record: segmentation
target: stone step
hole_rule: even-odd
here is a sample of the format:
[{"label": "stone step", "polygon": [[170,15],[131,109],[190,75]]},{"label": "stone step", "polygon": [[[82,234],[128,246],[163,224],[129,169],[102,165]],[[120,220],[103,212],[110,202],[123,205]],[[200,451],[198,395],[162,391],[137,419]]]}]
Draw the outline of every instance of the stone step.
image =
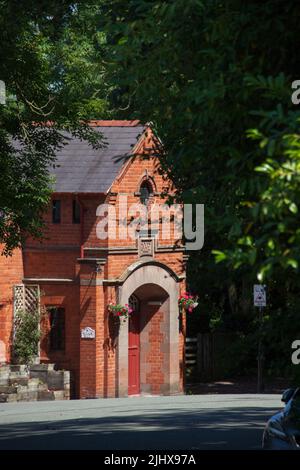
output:
[{"label": "stone step", "polygon": [[5,370],[1,370],[0,368],[0,378],[5,378],[9,376],[9,371]]},{"label": "stone step", "polygon": [[18,400],[18,394],[16,393],[12,393],[14,394],[9,394],[7,398],[7,403],[13,402],[17,402]]},{"label": "stone step", "polygon": [[36,401],[38,397],[38,392],[36,391],[30,391],[26,390],[21,392],[18,391],[17,396],[17,401]]},{"label": "stone step", "polygon": [[17,393],[19,394],[21,393],[25,393],[29,391],[28,386],[26,385],[22,386],[24,385],[18,385],[17,389]]},{"label": "stone step", "polygon": [[28,375],[24,374],[19,374],[13,373],[9,375],[9,379],[11,382],[16,381],[16,382],[20,380],[21,381],[28,380]]},{"label": "stone step", "polygon": [[14,385],[27,386],[29,381],[28,377],[10,377],[9,380],[9,385]]},{"label": "stone step", "polygon": [[0,385],[0,394],[7,394],[16,393],[17,391],[18,386],[4,385]]},{"label": "stone step", "polygon": [[32,401],[61,400],[65,400],[70,398],[70,375],[69,371],[55,370],[55,364],[33,364],[29,367],[25,365],[16,365],[0,364],[0,402]]},{"label": "stone step", "polygon": [[0,403],[4,403],[7,402],[9,395],[7,394],[0,394]]},{"label": "stone step", "polygon": [[53,391],[55,399],[56,400],[62,400],[66,399],[66,395],[64,390],[57,390]]},{"label": "stone step", "polygon": [[17,365],[12,364],[12,365],[7,366],[9,371],[11,374],[24,375],[28,374],[29,367],[28,366],[23,364]]},{"label": "stone step", "polygon": [[5,385],[9,385],[9,379],[8,377],[6,378],[0,378],[0,386]]},{"label": "stone step", "polygon": [[54,393],[56,392],[48,391],[40,391],[37,393],[37,397],[38,401],[42,401],[55,400],[55,397]]},{"label": "stone step", "polygon": [[41,372],[46,371],[44,372],[52,371],[54,370],[55,364],[48,364],[43,363],[41,364],[33,364],[29,366],[29,369],[30,373],[33,372]]},{"label": "stone step", "polygon": [[50,390],[59,390],[64,388],[64,377],[62,372],[60,371],[51,371],[53,372],[49,372],[47,376],[47,383]]},{"label": "stone step", "polygon": [[28,388],[31,389],[35,388],[37,389],[40,383],[41,383],[39,379],[37,378],[29,378],[28,381]]},{"label": "stone step", "polygon": [[36,379],[29,379],[27,387],[28,391],[32,390],[39,391],[48,391],[48,387],[46,383],[44,383],[38,379],[34,378]]},{"label": "stone step", "polygon": [[13,375],[15,377],[27,377],[28,375],[28,371],[26,370],[11,370],[9,373],[9,375]]}]

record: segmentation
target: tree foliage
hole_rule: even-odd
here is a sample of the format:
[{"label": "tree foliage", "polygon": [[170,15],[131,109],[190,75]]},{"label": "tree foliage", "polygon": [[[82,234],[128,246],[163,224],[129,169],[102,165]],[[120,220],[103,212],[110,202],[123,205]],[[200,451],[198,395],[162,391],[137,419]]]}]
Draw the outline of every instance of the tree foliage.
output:
[{"label": "tree foliage", "polygon": [[[220,315],[222,324],[239,331],[248,331],[254,320],[252,305],[252,283],[267,282],[269,290],[269,309],[284,315],[284,310],[290,308],[288,298],[297,292],[300,256],[298,227],[300,202],[299,183],[299,109],[291,102],[292,82],[299,77],[298,32],[299,4],[290,0],[255,1],[229,0],[225,2],[212,0],[118,1],[104,1],[102,9],[102,25],[106,29],[109,60],[107,75],[116,86],[111,100],[117,114],[141,118],[145,121],[151,121],[164,144],[165,152],[161,156],[162,165],[178,187],[178,197],[182,202],[205,203],[205,245],[201,253],[191,253],[189,276],[191,287],[200,294],[200,310],[213,313],[215,319]],[[297,308],[293,307],[293,312],[282,331],[292,331]],[[285,351],[289,352],[290,345],[285,341]]]},{"label": "tree foliage", "polygon": [[40,312],[37,310],[30,312],[25,310],[17,313],[17,314],[14,320],[15,324],[15,328],[13,350],[13,357],[15,362],[28,364],[37,358],[39,354],[39,342],[41,337],[40,322]]},{"label": "tree foliage", "polygon": [[[42,216],[51,192],[51,182],[48,171],[55,159],[55,151],[65,143],[63,131],[67,130],[90,141],[94,145],[100,145],[99,138],[83,121],[88,118],[99,117],[107,112],[105,104],[105,89],[102,78],[103,70],[101,60],[103,36],[97,30],[95,8],[90,6],[69,1],[41,1],[27,0],[22,2],[11,0],[0,0],[0,79],[6,84],[6,105],[0,105],[0,241],[3,245],[5,253],[9,253],[28,235],[41,236],[43,227]],[[51,121],[52,126],[46,125]]]},{"label": "tree foliage", "polygon": [[[298,175],[297,158],[299,154],[298,129],[299,110],[291,103],[291,84],[298,71],[298,56],[294,54],[299,6],[291,1],[244,2],[233,0],[227,2],[191,0],[163,1],[132,1],[126,2],[105,2],[112,61],[111,76],[119,87],[123,104],[127,101],[131,114],[153,122],[165,145],[166,153],[163,157],[166,169],[175,181],[182,200],[206,203],[206,232],[216,234],[222,241],[216,243],[216,260],[221,261],[228,257],[230,265],[235,269],[242,265],[254,266],[262,281],[271,252],[272,262],[295,269],[297,263],[289,258],[299,257],[297,237],[280,242],[281,233],[289,233],[288,224],[297,221],[298,195],[296,190]],[[269,224],[281,221],[288,217],[287,226],[275,229]],[[293,244],[291,257],[285,253],[286,243]],[[228,246],[230,257],[222,252]]]}]

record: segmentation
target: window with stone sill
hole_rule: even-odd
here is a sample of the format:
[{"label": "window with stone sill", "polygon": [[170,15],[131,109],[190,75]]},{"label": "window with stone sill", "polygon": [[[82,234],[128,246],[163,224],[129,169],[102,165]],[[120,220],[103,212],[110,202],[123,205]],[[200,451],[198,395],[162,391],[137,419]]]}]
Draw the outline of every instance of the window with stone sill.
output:
[{"label": "window with stone sill", "polygon": [[147,180],[145,181],[143,181],[140,187],[140,200],[142,204],[147,206],[149,203],[151,196],[153,196],[153,189],[151,183]]}]

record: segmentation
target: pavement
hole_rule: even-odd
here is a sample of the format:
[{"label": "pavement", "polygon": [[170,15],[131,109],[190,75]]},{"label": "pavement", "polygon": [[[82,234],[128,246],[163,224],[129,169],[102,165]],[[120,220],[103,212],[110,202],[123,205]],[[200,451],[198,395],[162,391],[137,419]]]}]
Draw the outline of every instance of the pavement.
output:
[{"label": "pavement", "polygon": [[192,395],[165,397],[135,397],[115,399],[93,399],[49,402],[11,403],[0,404],[0,450],[53,450],[59,449],[72,450],[76,449],[91,450],[171,450],[260,449],[263,428],[268,418],[281,407],[281,396],[277,394],[219,394],[215,395]]}]

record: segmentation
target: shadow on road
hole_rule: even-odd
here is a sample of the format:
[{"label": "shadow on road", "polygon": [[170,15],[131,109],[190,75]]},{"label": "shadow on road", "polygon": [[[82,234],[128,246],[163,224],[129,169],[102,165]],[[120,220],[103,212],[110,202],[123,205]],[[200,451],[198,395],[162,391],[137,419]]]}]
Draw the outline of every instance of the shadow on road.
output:
[{"label": "shadow on road", "polygon": [[266,421],[276,410],[252,407],[248,408],[207,409],[191,411],[181,409],[156,412],[152,410],[145,410],[137,415],[126,415],[124,411],[117,416],[61,420],[57,421],[27,422],[0,425],[0,450],[27,449],[33,450],[58,449],[72,450],[77,449],[131,450],[172,449],[177,450],[190,449],[259,449],[261,444],[261,438],[263,427]]}]

